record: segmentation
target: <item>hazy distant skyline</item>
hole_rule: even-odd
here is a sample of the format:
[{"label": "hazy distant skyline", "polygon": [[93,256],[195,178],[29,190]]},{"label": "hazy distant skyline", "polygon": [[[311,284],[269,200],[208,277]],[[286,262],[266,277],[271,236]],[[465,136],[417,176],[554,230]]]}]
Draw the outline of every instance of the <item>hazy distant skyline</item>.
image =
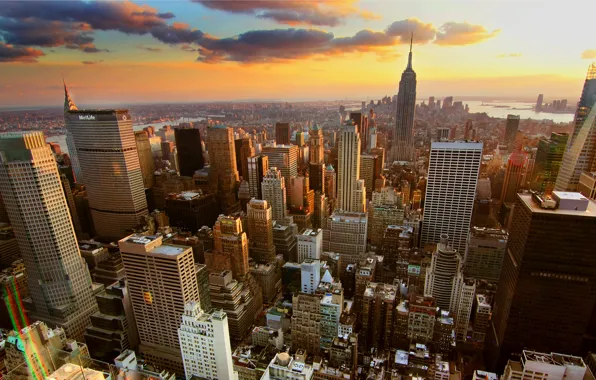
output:
[{"label": "hazy distant skyline", "polygon": [[251,99],[314,100],[378,98],[396,93],[399,77],[406,64],[410,32],[414,32],[414,67],[418,75],[418,98],[430,96],[484,96],[500,98],[531,99],[543,92],[546,100],[579,97],[587,67],[596,57],[596,45],[590,31],[596,4],[583,1],[454,1],[340,0],[312,2],[291,0],[277,1],[134,1],[136,2],[48,1],[1,2],[0,11],[0,104],[4,107],[43,105],[53,106],[61,103],[61,74],[65,77],[77,101],[82,104],[220,101]]}]

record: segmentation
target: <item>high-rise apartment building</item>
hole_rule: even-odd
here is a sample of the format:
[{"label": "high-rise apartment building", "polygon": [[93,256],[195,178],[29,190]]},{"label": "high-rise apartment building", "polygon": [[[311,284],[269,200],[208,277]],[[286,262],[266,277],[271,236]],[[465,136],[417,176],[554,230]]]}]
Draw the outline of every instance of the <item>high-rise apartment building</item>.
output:
[{"label": "high-rise apartment building", "polygon": [[246,234],[243,230],[242,222],[240,217],[220,215],[216,222],[213,230],[214,234],[214,244],[215,250],[222,253],[230,258],[232,274],[236,280],[243,281],[249,272],[248,257],[249,259],[248,248],[248,240]]},{"label": "high-rise apartment building", "polygon": [[237,182],[239,182],[239,176],[236,164],[236,154],[234,144],[234,137],[232,129],[220,124],[208,128],[207,134],[207,141],[210,165],[209,180],[211,189],[218,199],[222,213],[228,215],[240,210],[240,206],[237,197]]},{"label": "high-rise apartment building", "polygon": [[340,274],[344,271],[347,265],[357,263],[366,251],[368,218],[366,214],[362,213],[349,213],[336,211],[328,218],[326,227],[323,231],[323,251],[337,253],[341,256],[342,268],[340,268]]},{"label": "high-rise apartment building", "polygon": [[425,287],[424,292],[425,296],[433,296],[436,300],[437,306],[444,310],[454,313],[457,311],[459,292],[461,288],[461,274],[463,267],[463,262],[459,253],[449,245],[449,237],[446,235],[442,235],[435,251],[433,254],[431,264],[426,273]]},{"label": "high-rise apartment building", "polygon": [[317,260],[321,258],[323,243],[323,231],[320,229],[315,230],[313,229],[304,229],[296,236],[297,240],[297,245],[298,263],[302,263],[307,258],[313,259],[317,259]]},{"label": "high-rise apartment building", "polygon": [[318,355],[320,350],[321,336],[321,315],[320,311],[322,294],[312,294],[300,292],[295,292],[292,297],[293,314],[291,319],[292,345],[292,350],[301,349],[305,350],[312,355]]},{"label": "high-rise apartment building", "polygon": [[375,188],[375,180],[379,177],[381,173],[377,172],[378,168],[379,167],[377,163],[379,159],[378,155],[367,154],[363,154],[360,158],[360,179],[364,181],[366,189],[367,198],[370,199]]},{"label": "high-rise apartment building", "polygon": [[500,277],[503,260],[505,256],[507,246],[508,236],[506,230],[480,227],[472,227],[469,235],[464,262],[464,272],[466,276],[478,280],[484,280],[490,282],[498,282]]},{"label": "high-rise apartment building", "polygon": [[139,162],[143,179],[144,187],[147,189],[153,187],[154,183],[154,178],[155,166],[148,135],[145,131],[136,131],[134,132],[137,149],[139,158]]},{"label": "high-rise apartment building", "polygon": [[285,180],[286,185],[288,185],[291,178],[298,175],[298,164],[299,148],[294,145],[277,145],[275,146],[267,146],[262,148],[261,154],[267,156],[269,161],[269,167],[276,167],[281,173]]},{"label": "high-rise apartment building", "polygon": [[511,353],[520,352],[525,346],[548,352],[554,350],[575,354],[580,353],[583,338],[592,322],[596,296],[593,285],[596,281],[594,246],[593,237],[596,233],[596,204],[579,194],[554,191],[551,199],[535,194],[519,194],[514,210],[508,244],[493,310],[490,348],[495,358],[499,358],[498,368],[502,366]]},{"label": "high-rise apartment building", "polygon": [[558,133],[552,132],[550,139],[544,138],[539,141],[531,177],[531,188],[536,191],[545,192],[551,192],[554,188],[555,183],[557,178],[569,136],[567,133]]},{"label": "high-rise apartment building", "polygon": [[286,218],[287,214],[286,195],[287,197],[286,190],[285,179],[276,167],[270,167],[268,171],[266,172],[262,182],[262,197],[271,205],[272,211],[272,219],[281,224]]},{"label": "high-rise apartment building", "polygon": [[476,289],[476,281],[468,278],[464,279],[460,275],[460,287],[457,296],[458,297],[457,304],[457,308],[455,312],[455,337],[457,342],[465,342],[468,337],[468,331],[471,314],[475,299]]},{"label": "high-rise apartment building", "polygon": [[359,342],[367,349],[374,347],[388,349],[392,347],[393,331],[393,324],[394,316],[399,298],[399,291],[397,287],[393,285],[370,282],[366,287],[363,297],[362,318],[362,332],[359,336]]},{"label": "high-rise apartment building", "polygon": [[434,335],[434,330],[436,322],[438,310],[435,298],[416,295],[411,295],[408,304],[408,313],[407,336],[414,341],[418,341],[424,343],[432,340]]},{"label": "high-rise apartment building", "polygon": [[[66,142],[73,172],[77,183],[82,183],[83,179],[80,165],[78,159],[77,151],[75,146],[74,137],[72,133],[67,128],[66,135]],[[64,91],[65,95],[64,108],[65,120],[67,112],[71,110],[75,111],[78,110],[76,105],[70,96],[65,82],[64,85]]]},{"label": "high-rise apartment building", "polygon": [[505,128],[505,142],[507,146],[507,152],[513,152],[515,148],[515,142],[520,122],[520,116],[516,115],[508,114],[507,116]]},{"label": "high-rise apartment building", "polygon": [[580,99],[578,103],[573,124],[574,128],[572,135],[569,137],[555,186],[555,190],[562,191],[576,191],[580,176],[582,172],[596,171],[596,107],[593,106],[596,102],[596,64],[592,64],[589,68]]},{"label": "high-rise apartment building", "polygon": [[238,375],[234,373],[227,314],[221,310],[215,310],[211,312],[204,312],[201,308],[199,303],[191,301],[185,305],[184,314],[182,314],[182,321],[178,333],[186,378],[190,379],[196,377],[213,380],[222,379],[235,379]]},{"label": "high-rise apartment building", "polygon": [[269,169],[269,164],[268,157],[264,155],[257,155],[248,158],[248,178],[250,194],[250,198],[263,199],[262,190],[262,182],[265,175]]},{"label": "high-rise apartment building", "polygon": [[255,156],[255,148],[253,142],[251,138],[245,135],[240,141],[240,145],[239,154],[236,158],[238,163],[238,169],[239,173],[243,180],[249,181],[248,162],[248,158]]},{"label": "high-rise apartment building", "polygon": [[391,156],[393,161],[413,161],[415,157],[413,130],[415,116],[416,94],[416,87],[417,85],[416,74],[412,67],[412,41],[411,41],[407,67],[403,72],[399,84],[397,99],[396,124],[393,136],[393,151]]},{"label": "high-rise apartment building", "polygon": [[54,157],[50,148],[46,143],[44,134],[39,132],[0,134],[0,191],[18,243],[19,249],[27,270],[30,299],[24,302],[31,318],[42,321],[50,325],[62,327],[70,337],[82,341],[85,329],[90,323],[90,316],[97,311],[97,304],[93,298],[90,274],[84,260],[80,255],[77,241]]},{"label": "high-rise apartment building", "polygon": [[93,222],[97,234],[105,238],[120,239],[141,223],[141,219],[149,213],[145,195],[143,179],[135,137],[132,126],[132,117],[127,110],[100,110],[96,109],[80,110],[72,108],[65,113],[66,129],[72,134],[78,160],[87,192]]},{"label": "high-rise apartment building", "polygon": [[199,301],[199,290],[191,247],[163,244],[163,236],[131,235],[118,241],[127,276],[127,282],[138,330],[140,342],[139,350],[148,362],[160,368],[182,375],[184,371],[178,336],[178,330],[185,305],[191,301]]},{"label": "high-rise apartment building", "polygon": [[284,144],[288,145],[290,144],[291,136],[291,128],[289,123],[285,123],[277,122],[275,126],[275,140],[277,144]]},{"label": "high-rise apartment building", "polygon": [[342,128],[339,139],[338,154],[337,196],[337,209],[347,212],[366,212],[366,204],[364,184],[359,184],[360,180],[360,137],[358,133],[356,125],[348,121]]},{"label": "high-rise apartment building", "polygon": [[483,148],[483,144],[474,142],[433,142],[431,146],[429,172],[426,190],[421,238],[421,248],[426,244],[438,243],[442,234],[448,234],[452,246],[459,252],[465,252],[465,246],[470,226]]},{"label": "high-rise apartment building", "polygon": [[266,264],[274,261],[276,254],[276,250],[273,241],[273,224],[272,211],[271,207],[266,200],[252,199],[248,204],[247,210],[249,245],[249,252],[251,257],[260,263]]},{"label": "high-rise apartment building", "polygon": [[543,94],[539,94],[537,98],[537,101],[535,107],[535,112],[541,112],[543,104],[543,100],[544,98]]},{"label": "high-rise apartment building", "polygon": [[300,265],[301,281],[301,292],[307,294],[314,294],[316,289],[317,289],[321,280],[321,265],[320,260],[316,259],[307,258],[302,261]]},{"label": "high-rise apartment building", "polygon": [[523,185],[525,181],[528,162],[528,158],[526,154],[521,152],[515,152],[510,155],[508,162],[502,189],[501,194],[501,205],[507,203],[515,202],[517,193]]},{"label": "high-rise apartment building", "polygon": [[329,164],[325,170],[325,191],[330,200],[331,201],[335,201],[336,197],[337,183],[337,176],[335,170],[333,166]]},{"label": "high-rise apartment building", "polygon": [[202,150],[201,148],[202,142],[199,129],[184,127],[179,127],[174,130],[177,152],[180,175],[183,176],[193,177],[195,171],[202,169],[204,166],[204,160]]}]

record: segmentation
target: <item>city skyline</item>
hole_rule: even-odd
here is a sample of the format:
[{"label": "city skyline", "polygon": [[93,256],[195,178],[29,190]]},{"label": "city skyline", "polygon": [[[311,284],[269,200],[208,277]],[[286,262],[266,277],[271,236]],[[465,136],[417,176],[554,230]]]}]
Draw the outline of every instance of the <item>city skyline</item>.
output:
[{"label": "city skyline", "polygon": [[[415,66],[420,78],[419,96],[459,96],[532,97],[543,92],[546,98],[577,97],[587,65],[596,57],[593,44],[584,29],[589,22],[589,12],[572,12],[573,8],[535,7],[533,2],[497,2],[478,4],[468,1],[464,7],[453,3],[391,3],[383,1],[287,2],[220,1],[198,1],[192,2],[66,2],[44,1],[34,7],[18,2],[4,2],[0,15],[0,89],[0,102],[7,106],[28,106],[53,105],[61,74],[65,75],[77,99],[83,104],[201,101],[224,101],[253,99],[308,100],[373,97],[395,93],[398,78],[406,63],[410,33],[414,32]],[[200,84],[202,91],[197,92],[193,82]],[[562,28],[544,28],[554,23]]]}]

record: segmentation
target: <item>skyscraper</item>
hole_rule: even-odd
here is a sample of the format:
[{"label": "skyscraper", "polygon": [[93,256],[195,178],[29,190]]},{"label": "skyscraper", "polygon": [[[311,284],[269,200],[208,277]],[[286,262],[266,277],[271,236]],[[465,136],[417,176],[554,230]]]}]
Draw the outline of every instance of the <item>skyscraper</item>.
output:
[{"label": "skyscraper", "polygon": [[186,378],[190,379],[195,376],[207,379],[233,379],[237,377],[234,373],[227,314],[221,310],[216,310],[210,313],[202,311],[199,302],[190,302],[186,304],[180,327],[178,331]]},{"label": "skyscraper", "polygon": [[81,110],[71,108],[65,113],[66,128],[73,137],[78,159],[88,196],[90,209],[96,232],[100,236],[111,239],[120,239],[140,224],[142,218],[148,214],[148,209],[144,190],[144,186],[135,137],[132,126],[132,118],[127,110],[101,110],[97,109]]},{"label": "skyscraper", "polygon": [[347,212],[365,212],[365,191],[364,197],[359,197],[358,189],[364,185],[360,186],[356,183],[360,180],[360,152],[361,142],[356,125],[348,121],[342,128],[339,139],[338,156],[337,195],[337,209]]},{"label": "skyscraper", "polygon": [[141,171],[143,178],[144,187],[148,189],[153,187],[155,182],[154,174],[155,172],[155,165],[151,150],[151,147],[147,133],[144,131],[134,131],[137,149]]},{"label": "skyscraper", "polygon": [[526,154],[521,152],[515,152],[510,155],[508,162],[502,189],[501,194],[501,204],[514,202],[516,199],[516,195],[523,184],[525,179],[525,175],[528,163],[528,158]]},{"label": "skyscraper", "polygon": [[298,175],[298,164],[299,148],[294,145],[277,145],[275,146],[271,146],[263,147],[261,154],[268,156],[269,164],[270,167],[275,167],[282,172],[281,173],[285,180],[286,186],[289,184],[290,178],[294,177]]},{"label": "skyscraper", "polygon": [[275,126],[275,140],[277,144],[288,145],[290,144],[291,134],[291,129],[289,123],[282,123],[278,122]]},{"label": "skyscraper", "polygon": [[431,264],[426,273],[424,295],[435,297],[437,306],[444,310],[447,310],[453,313],[457,313],[458,299],[462,278],[460,274],[463,269],[463,261],[461,255],[449,245],[449,238],[445,233],[441,238],[434,253],[433,254]]},{"label": "skyscraper", "polygon": [[236,164],[236,155],[234,143],[234,138],[232,129],[220,124],[208,128],[207,139],[208,150],[211,168],[210,167],[209,178],[210,186],[218,198],[222,212],[227,215],[239,211],[240,207],[237,197],[236,185],[239,180],[239,176]]},{"label": "skyscraper", "polygon": [[258,156],[248,157],[248,178],[250,194],[251,198],[262,199],[262,181],[265,174],[269,169],[269,164],[268,157],[264,155],[256,155]]},{"label": "skyscraper", "polygon": [[69,337],[82,341],[85,329],[90,323],[90,316],[99,309],[92,294],[91,278],[85,261],[81,258],[75,234],[54,157],[41,132],[0,134],[0,190],[27,270],[30,299],[25,300],[25,305],[32,320],[41,320],[49,325],[62,327]]},{"label": "skyscraper", "polygon": [[[66,141],[72,168],[77,183],[82,183],[83,179],[82,174],[74,141],[74,137],[72,133],[67,129],[66,134]],[[73,111],[78,110],[76,105],[70,96],[65,82],[64,85],[64,91],[65,95],[64,108],[65,120],[67,112],[73,110]]]},{"label": "skyscraper", "polygon": [[273,218],[276,222],[281,223],[286,219],[287,213],[285,180],[280,171],[275,167],[270,167],[266,173],[262,183],[262,193],[263,199],[267,201],[271,205]]},{"label": "skyscraper", "polygon": [[274,261],[276,254],[276,250],[273,241],[273,224],[272,211],[271,207],[266,200],[253,199],[248,204],[247,211],[249,242],[249,252],[251,257],[260,263],[266,264]]},{"label": "skyscraper", "polygon": [[433,142],[431,146],[428,181],[427,181],[422,230],[421,235],[421,246],[431,243],[439,243],[441,234],[448,234],[452,247],[459,252],[465,252],[465,247],[470,225],[482,155],[483,144],[474,142]]},{"label": "skyscraper", "polygon": [[195,171],[204,168],[204,160],[201,147],[201,137],[198,129],[185,127],[179,127],[174,129],[180,175],[185,176],[192,177]]},{"label": "skyscraper", "polygon": [[411,41],[407,67],[403,72],[399,84],[397,99],[396,124],[393,136],[393,150],[392,159],[395,161],[413,161],[415,154],[413,136],[413,128],[415,115],[416,95],[416,84],[417,86],[416,74],[412,67],[412,37]]},{"label": "skyscraper", "polygon": [[589,69],[575,115],[573,133],[568,139],[566,152],[565,151],[555,186],[555,190],[562,191],[575,191],[578,185],[580,176],[582,172],[588,172],[596,170],[596,107],[593,106],[596,102],[596,64],[592,64]]},{"label": "skyscraper", "polygon": [[565,133],[556,133],[552,132],[550,139],[543,138],[539,142],[534,163],[534,167],[531,177],[531,189],[543,192],[550,192],[553,190],[561,164],[569,135]]},{"label": "skyscraper", "polygon": [[541,112],[543,104],[543,94],[539,94],[537,98],[537,99],[535,107],[535,112]]},{"label": "skyscraper", "polygon": [[316,123],[309,131],[310,138],[309,139],[309,155],[310,153],[309,170],[310,186],[312,190],[316,191],[325,192],[325,175],[324,144],[323,131]]},{"label": "skyscraper", "polygon": [[140,339],[140,351],[148,362],[160,368],[182,375],[184,371],[178,336],[181,316],[187,303],[193,301],[199,301],[199,290],[191,247],[163,244],[163,236],[131,235],[118,241],[127,276],[127,281]]},{"label": "skyscraper", "polygon": [[491,340],[489,348],[493,351],[493,357],[499,357],[498,367],[502,368],[511,353],[520,352],[525,346],[545,352],[553,351],[579,354],[588,326],[593,323],[593,312],[596,301],[596,273],[593,269],[596,265],[596,256],[594,252],[594,236],[596,232],[596,204],[579,194],[554,191],[551,198],[542,197],[537,194],[518,194],[513,216],[507,252],[505,256],[492,316],[492,328],[488,329]]},{"label": "skyscraper", "polygon": [[519,129],[520,120],[520,116],[516,115],[508,114],[507,116],[505,130],[505,142],[507,146],[507,151],[512,152],[515,147],[515,142],[517,133]]}]

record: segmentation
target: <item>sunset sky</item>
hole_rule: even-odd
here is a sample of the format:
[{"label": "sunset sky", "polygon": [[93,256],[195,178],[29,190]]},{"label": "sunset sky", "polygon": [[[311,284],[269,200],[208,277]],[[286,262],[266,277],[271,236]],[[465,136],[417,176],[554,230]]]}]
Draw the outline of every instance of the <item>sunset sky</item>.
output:
[{"label": "sunset sky", "polygon": [[395,93],[400,75],[406,64],[410,32],[414,33],[414,68],[418,76],[418,94],[420,98],[430,96],[489,96],[533,99],[539,93],[544,93],[546,101],[561,98],[578,99],[589,62],[596,61],[596,35],[594,31],[596,1],[480,0],[459,1],[437,0],[333,0],[313,2],[291,0],[269,1],[116,1],[27,1],[9,2],[1,0],[0,5],[0,107],[62,104],[61,75],[65,78],[79,104],[97,104],[275,99],[279,100],[368,99]]}]

